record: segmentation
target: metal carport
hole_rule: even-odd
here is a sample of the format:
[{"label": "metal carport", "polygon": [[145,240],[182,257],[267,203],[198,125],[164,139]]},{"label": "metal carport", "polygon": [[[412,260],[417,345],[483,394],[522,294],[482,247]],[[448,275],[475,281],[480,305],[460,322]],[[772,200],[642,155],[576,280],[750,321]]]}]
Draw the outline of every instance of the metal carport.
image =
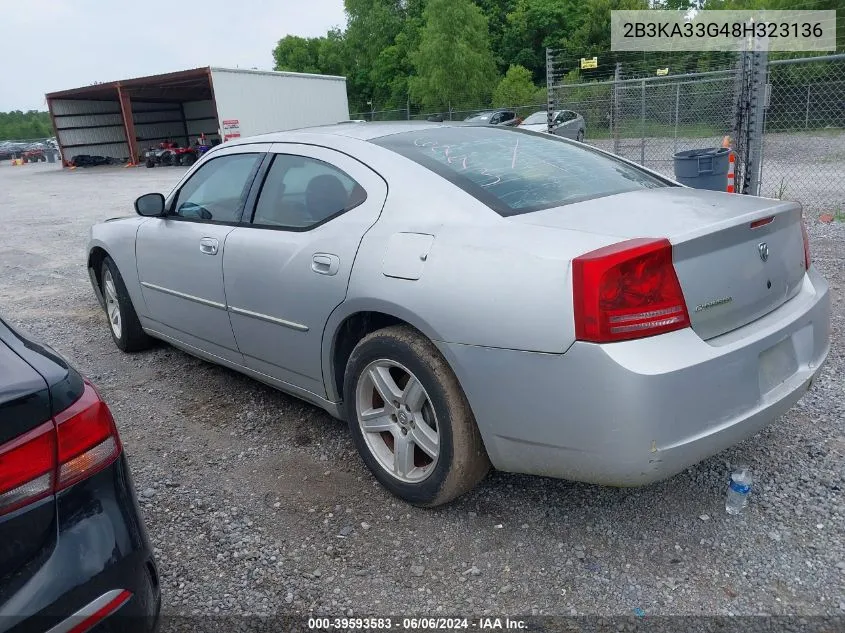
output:
[{"label": "metal carport", "polygon": [[105,156],[120,160],[138,161],[142,152],[167,139],[183,147],[191,145],[202,134],[213,144],[227,139],[220,137],[221,133],[233,137],[346,121],[349,117],[345,77],[251,69],[203,68],[99,84],[46,94],[58,142],[65,162],[80,154]]},{"label": "metal carport", "polygon": [[185,146],[202,133],[213,140],[218,137],[219,126],[211,79],[211,69],[207,67],[159,75],[91,85],[86,87],[49,93],[46,97],[60,149],[65,162],[75,155],[85,154],[137,161],[142,149],[165,140],[171,140]]}]

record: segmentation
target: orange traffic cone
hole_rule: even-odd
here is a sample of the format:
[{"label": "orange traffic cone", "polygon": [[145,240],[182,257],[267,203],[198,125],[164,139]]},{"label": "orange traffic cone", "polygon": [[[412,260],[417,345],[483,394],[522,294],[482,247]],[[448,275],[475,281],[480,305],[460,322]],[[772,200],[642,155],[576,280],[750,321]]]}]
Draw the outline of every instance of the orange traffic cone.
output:
[{"label": "orange traffic cone", "polygon": [[727,177],[727,184],[726,191],[729,193],[735,193],[735,171],[736,153],[731,148],[731,141],[730,136],[725,135],[722,142],[722,147],[729,149],[729,167]]}]

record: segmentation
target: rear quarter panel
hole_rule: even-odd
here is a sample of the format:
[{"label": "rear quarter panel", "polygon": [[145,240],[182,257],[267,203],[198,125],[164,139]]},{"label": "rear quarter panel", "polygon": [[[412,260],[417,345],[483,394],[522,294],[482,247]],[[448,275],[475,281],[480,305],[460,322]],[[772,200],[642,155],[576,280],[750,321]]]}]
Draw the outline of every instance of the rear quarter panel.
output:
[{"label": "rear quarter panel", "polygon": [[[324,339],[324,368],[330,368],[332,340],[343,320],[359,311],[380,311],[409,322],[433,341],[553,353],[564,353],[574,341],[570,261],[576,256],[617,240],[608,236],[520,224],[502,217],[460,189],[430,171],[405,158],[381,148],[374,148],[375,155],[368,161],[388,182],[389,194],[380,218],[363,239],[351,274],[346,301],[330,316]],[[425,255],[419,280],[400,279],[385,274],[385,255],[392,236],[405,232],[428,234],[435,237],[427,253],[407,252],[404,256],[418,263]],[[325,376],[329,390],[334,383],[330,376]]]}]

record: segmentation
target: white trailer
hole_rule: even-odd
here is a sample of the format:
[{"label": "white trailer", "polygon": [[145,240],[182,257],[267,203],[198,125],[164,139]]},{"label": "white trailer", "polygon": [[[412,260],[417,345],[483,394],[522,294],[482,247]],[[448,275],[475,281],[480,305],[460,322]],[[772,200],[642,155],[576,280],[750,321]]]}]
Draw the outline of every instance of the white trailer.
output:
[{"label": "white trailer", "polygon": [[124,80],[50,93],[46,97],[62,155],[66,161],[80,154],[95,155],[136,162],[145,150],[167,140],[183,147],[191,145],[202,137],[213,143],[236,137],[345,121],[349,119],[345,77],[284,72],[205,67],[161,75]]}]

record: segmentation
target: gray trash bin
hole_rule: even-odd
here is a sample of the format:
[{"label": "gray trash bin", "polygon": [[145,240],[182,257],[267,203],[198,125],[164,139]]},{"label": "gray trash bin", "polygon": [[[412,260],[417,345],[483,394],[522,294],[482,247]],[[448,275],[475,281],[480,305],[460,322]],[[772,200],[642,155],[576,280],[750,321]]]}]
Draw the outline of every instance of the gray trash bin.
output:
[{"label": "gray trash bin", "polygon": [[685,185],[696,188],[720,191],[727,191],[727,176],[729,169],[729,158],[730,150],[726,148],[708,148],[691,150],[680,152],[674,154],[674,169],[676,180]]},{"label": "gray trash bin", "polygon": [[56,151],[51,149],[46,152],[47,160],[47,162],[51,163],[55,163],[56,161]]}]

